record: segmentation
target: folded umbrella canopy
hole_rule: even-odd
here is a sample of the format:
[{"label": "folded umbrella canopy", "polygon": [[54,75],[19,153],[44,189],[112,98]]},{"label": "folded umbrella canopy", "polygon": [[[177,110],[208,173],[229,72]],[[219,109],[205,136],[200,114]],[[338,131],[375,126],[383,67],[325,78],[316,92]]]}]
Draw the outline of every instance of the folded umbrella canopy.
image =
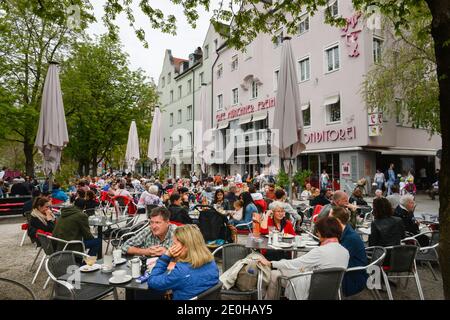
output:
[{"label": "folded umbrella canopy", "polygon": [[210,146],[207,142],[210,140],[211,136],[210,124],[210,120],[207,113],[208,104],[207,97],[207,88],[206,84],[202,84],[200,91],[199,112],[198,110],[199,121],[195,122],[194,133],[194,151],[195,155],[200,161],[201,169],[203,173],[206,173],[206,164],[210,162],[210,152],[211,154]]},{"label": "folded umbrella canopy", "polygon": [[129,132],[126,153],[125,158],[128,168],[131,172],[134,172],[136,163],[140,158],[139,149],[139,143],[137,129],[135,121],[133,120],[130,127]]},{"label": "folded umbrella canopy", "polygon": [[67,128],[63,104],[62,94],[60,84],[57,63],[51,62],[49,66],[43,89],[39,123],[38,129],[35,142],[35,146],[43,155],[44,161],[43,166],[43,170],[46,175],[53,174],[59,169],[61,157],[62,149],[66,146],[69,141]]},{"label": "folded umbrella canopy", "polygon": [[156,162],[157,169],[161,165],[164,160],[163,141],[162,131],[161,124],[161,113],[159,108],[157,107],[154,112],[151,129],[148,150],[147,154],[148,158]]},{"label": "folded umbrella canopy", "polygon": [[296,65],[290,42],[290,38],[286,37],[283,40],[281,55],[281,59],[276,100],[276,109],[273,122],[274,136],[278,138],[274,142],[278,147],[286,172],[290,173],[290,168],[294,159],[305,149],[303,130],[303,121],[300,106],[300,97],[296,69]]}]

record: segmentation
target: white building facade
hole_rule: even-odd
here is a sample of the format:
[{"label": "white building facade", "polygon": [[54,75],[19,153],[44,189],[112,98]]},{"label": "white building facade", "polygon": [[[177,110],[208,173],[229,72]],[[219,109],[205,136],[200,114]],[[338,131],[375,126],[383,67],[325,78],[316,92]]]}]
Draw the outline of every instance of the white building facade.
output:
[{"label": "white building facade", "polygon": [[158,85],[159,101],[162,112],[162,124],[165,158],[170,168],[170,175],[175,178],[188,176],[194,171],[200,174],[200,158],[194,153],[195,127],[200,122],[200,96],[202,85],[205,87],[207,105],[203,106],[206,118],[212,119],[212,102],[211,97],[212,87],[211,74],[212,66],[217,57],[216,49],[224,43],[223,38],[210,26],[205,38],[204,43],[185,59],[173,57],[170,50],[166,50],[162,71],[160,75]]}]

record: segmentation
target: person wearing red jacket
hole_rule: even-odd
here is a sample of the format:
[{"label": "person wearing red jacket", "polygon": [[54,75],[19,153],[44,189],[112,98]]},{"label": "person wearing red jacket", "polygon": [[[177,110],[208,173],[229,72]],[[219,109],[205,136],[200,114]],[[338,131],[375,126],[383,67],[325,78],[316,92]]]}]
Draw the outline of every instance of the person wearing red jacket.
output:
[{"label": "person wearing red jacket", "polygon": [[265,226],[261,226],[260,230],[261,234],[269,234],[269,227],[275,227],[276,230],[283,234],[289,234],[295,236],[296,234],[293,226],[291,221],[285,217],[286,213],[283,207],[279,206],[275,206],[272,211],[268,210],[270,211],[266,212],[270,214],[267,224],[267,228],[262,228]]}]

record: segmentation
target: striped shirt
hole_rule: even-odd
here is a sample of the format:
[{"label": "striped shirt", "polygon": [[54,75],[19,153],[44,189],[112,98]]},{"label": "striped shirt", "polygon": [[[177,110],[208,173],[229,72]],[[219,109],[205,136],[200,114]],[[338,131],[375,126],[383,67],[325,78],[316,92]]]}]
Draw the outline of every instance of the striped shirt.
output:
[{"label": "striped shirt", "polygon": [[133,237],[129,239],[123,244],[121,248],[125,255],[130,247],[144,248],[148,248],[154,246],[160,246],[164,247],[168,249],[172,245],[174,232],[176,228],[176,225],[170,224],[164,240],[161,241],[158,237],[153,235],[149,226]]}]

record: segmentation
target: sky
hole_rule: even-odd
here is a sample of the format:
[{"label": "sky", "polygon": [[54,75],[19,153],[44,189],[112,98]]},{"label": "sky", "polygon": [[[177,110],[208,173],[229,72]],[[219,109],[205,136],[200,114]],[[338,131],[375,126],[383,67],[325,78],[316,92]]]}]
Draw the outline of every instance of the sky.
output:
[{"label": "sky", "polygon": [[[219,0],[211,0],[212,6],[210,12],[206,12],[203,8],[198,10],[199,16],[196,29],[193,29],[187,22],[181,6],[177,6],[173,4],[168,0],[157,0],[150,3],[164,12],[165,15],[174,14],[177,19],[177,35],[173,35],[165,34],[158,30],[153,30],[148,22],[148,18],[143,14],[135,1],[133,7],[136,27],[142,27],[146,34],[146,39],[150,47],[146,49],[136,36],[132,27],[129,26],[129,22],[123,14],[118,17],[116,21],[116,25],[120,26],[120,38],[123,46],[123,50],[129,54],[130,65],[133,70],[140,68],[144,70],[145,74],[157,83],[162,67],[164,55],[166,49],[171,49],[174,57],[188,59],[188,55],[194,51],[198,46],[202,46],[207,31],[209,26],[209,20],[212,15],[212,10],[217,7]],[[94,8],[94,14],[98,22],[94,23],[89,27],[88,32],[91,35],[99,35],[105,33],[106,29],[101,19],[103,15],[103,5],[104,1],[92,1]]]}]

